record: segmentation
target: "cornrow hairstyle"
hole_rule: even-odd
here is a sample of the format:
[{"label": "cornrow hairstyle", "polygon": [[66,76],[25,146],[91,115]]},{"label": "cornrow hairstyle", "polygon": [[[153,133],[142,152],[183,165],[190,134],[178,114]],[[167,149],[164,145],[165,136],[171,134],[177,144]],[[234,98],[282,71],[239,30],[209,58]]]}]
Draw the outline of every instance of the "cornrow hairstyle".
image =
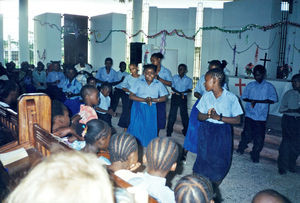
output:
[{"label": "cornrow hairstyle", "polygon": [[110,133],[110,129],[109,125],[105,122],[101,120],[97,119],[94,119],[86,123],[87,131],[85,135],[85,139],[86,143],[92,145],[98,140],[102,138],[106,138]]},{"label": "cornrow hairstyle", "polygon": [[136,141],[135,137],[129,134],[115,134],[117,135],[113,135],[110,140],[109,147],[110,161],[113,162],[121,161],[122,162],[127,161],[129,156],[132,152],[136,152],[138,149],[137,141]]},{"label": "cornrow hairstyle", "polygon": [[156,53],[154,53],[150,56],[153,57],[163,59],[164,57],[164,55],[162,53],[158,52]]},{"label": "cornrow hairstyle", "polygon": [[264,66],[260,65],[256,65],[253,70],[253,74],[254,73],[257,71],[264,75],[266,74],[266,70]]},{"label": "cornrow hairstyle", "polygon": [[211,77],[216,78],[218,79],[219,83],[220,86],[223,87],[225,82],[225,75],[222,69],[216,68],[214,69],[212,69],[207,72],[206,75],[210,75]]},{"label": "cornrow hairstyle", "polygon": [[300,74],[295,74],[292,78],[291,80],[296,82],[300,82]]},{"label": "cornrow hairstyle", "polygon": [[213,199],[214,193],[212,185],[210,181],[206,178],[202,176],[195,174],[193,175],[187,175],[181,178],[177,183],[174,190],[175,195],[175,199],[177,203],[189,203],[191,202],[208,203]]},{"label": "cornrow hairstyle", "polygon": [[221,62],[218,60],[213,60],[208,62],[209,64],[209,66],[215,66],[215,67],[223,70]]},{"label": "cornrow hairstyle", "polygon": [[143,72],[144,72],[148,69],[153,69],[154,71],[155,72],[156,72],[157,66],[156,66],[152,64],[147,64],[143,66]]},{"label": "cornrow hairstyle", "polygon": [[264,195],[266,196],[270,196],[278,200],[280,201],[278,202],[287,203],[291,203],[291,201],[289,199],[278,192],[272,189],[265,189],[267,190],[263,190],[259,192],[253,197],[252,202],[253,203],[257,202],[256,201],[259,197],[260,196]]},{"label": "cornrow hairstyle", "polygon": [[146,151],[147,165],[148,169],[157,171],[161,171],[165,172],[170,170],[172,166],[177,160],[179,152],[177,144],[171,139],[169,138],[164,137],[164,138],[159,137],[154,139],[148,144]]},{"label": "cornrow hairstyle", "polygon": [[85,100],[86,96],[90,94],[94,91],[98,91],[99,90],[95,87],[91,85],[86,85],[82,87],[80,93],[81,96],[85,104]]}]

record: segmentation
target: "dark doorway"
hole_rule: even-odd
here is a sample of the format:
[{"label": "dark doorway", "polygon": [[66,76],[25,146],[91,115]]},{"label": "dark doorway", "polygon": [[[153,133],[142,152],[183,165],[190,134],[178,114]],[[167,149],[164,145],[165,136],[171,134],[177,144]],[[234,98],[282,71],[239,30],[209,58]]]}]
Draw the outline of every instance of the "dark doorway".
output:
[{"label": "dark doorway", "polygon": [[87,16],[83,16],[64,14],[64,63],[69,64],[77,64],[77,59],[79,54],[81,54],[87,58],[88,58],[88,18]]}]

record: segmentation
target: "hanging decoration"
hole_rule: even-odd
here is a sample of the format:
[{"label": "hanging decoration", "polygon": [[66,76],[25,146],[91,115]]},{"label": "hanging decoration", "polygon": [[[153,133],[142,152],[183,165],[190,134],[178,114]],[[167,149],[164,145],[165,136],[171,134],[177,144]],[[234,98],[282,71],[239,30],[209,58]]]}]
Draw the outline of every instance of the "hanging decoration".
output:
[{"label": "hanging decoration", "polygon": [[236,45],[234,45],[233,52],[233,59],[232,64],[235,65],[236,51]]},{"label": "hanging decoration", "polygon": [[37,54],[40,61],[41,59],[43,63],[44,62],[46,58],[46,49],[44,49],[42,55],[40,55],[40,51],[38,50],[37,49]]},{"label": "hanging decoration", "polygon": [[162,37],[162,38],[160,46],[160,52],[162,55],[166,55],[165,54],[166,49],[165,51],[166,43],[166,34],[164,33]]},{"label": "hanging decoration", "polygon": [[41,20],[37,19],[34,18],[33,20],[37,22],[40,22],[38,23],[42,26],[49,26],[50,28],[54,28],[57,29],[61,34],[63,31],[63,27],[59,26],[55,24],[52,24],[48,22],[42,22]]},{"label": "hanging decoration", "polygon": [[257,64],[258,60],[259,51],[259,47],[258,45],[255,52],[254,63],[255,64]]}]

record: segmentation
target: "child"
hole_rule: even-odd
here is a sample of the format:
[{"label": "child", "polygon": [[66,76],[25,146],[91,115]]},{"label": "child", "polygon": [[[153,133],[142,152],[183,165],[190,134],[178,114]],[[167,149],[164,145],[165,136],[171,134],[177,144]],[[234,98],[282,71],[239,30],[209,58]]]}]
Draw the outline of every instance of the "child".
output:
[{"label": "child", "polygon": [[205,203],[214,203],[213,196],[214,198],[214,193],[212,185],[208,179],[202,176],[200,176],[196,174],[192,175],[187,175],[181,178],[177,183],[174,190],[176,202],[179,203],[188,203],[192,202]]},{"label": "child", "polygon": [[1,81],[0,96],[0,105],[6,108],[10,108],[17,112],[17,99],[19,95],[19,86],[14,81],[8,80],[6,81]]},{"label": "child", "polygon": [[192,79],[186,76],[187,70],[187,66],[184,64],[180,64],[178,67],[178,75],[173,76],[172,85],[172,89],[173,91],[171,99],[171,106],[169,115],[168,119],[167,132],[167,136],[169,136],[170,137],[173,131],[173,127],[177,117],[177,112],[179,106],[180,109],[180,113],[183,126],[183,128],[182,132],[185,136],[188,127],[189,117],[188,119],[187,102],[187,93],[191,92],[193,87],[192,80]]},{"label": "child", "polygon": [[[186,136],[184,142],[184,149],[187,150],[184,155],[183,158],[184,160],[186,157],[186,152],[189,151],[193,153],[197,153],[197,149],[198,137],[200,136],[198,130],[201,123],[202,122],[198,120],[198,115],[199,111],[196,107],[198,104],[202,96],[207,92],[204,85],[205,81],[205,74],[201,76],[199,81],[198,81],[194,90],[194,95],[197,99],[196,103],[193,106],[191,112],[187,131]],[[209,62],[208,70],[214,69],[217,68],[221,69],[223,67],[220,61],[218,60],[213,60]],[[226,84],[224,84],[224,88],[228,89]]]},{"label": "child", "polygon": [[[151,63],[157,67],[155,71],[155,79],[156,79],[161,82],[166,86],[172,87],[172,75],[170,71],[168,69],[161,65],[161,62],[164,57],[161,53],[158,52],[151,55]],[[156,105],[157,109],[157,122],[158,122],[157,126],[158,130],[158,135],[160,129],[164,129],[166,124],[166,104],[165,102],[161,102]]]},{"label": "child", "polygon": [[270,189],[266,189],[259,192],[253,197],[252,202],[253,203],[268,203],[266,202],[275,203],[291,203],[291,201],[289,200],[284,196],[278,192],[274,190]]},{"label": "child", "polygon": [[80,91],[82,87],[81,83],[77,81],[76,77],[77,73],[76,69],[72,66],[68,66],[65,71],[66,76],[66,80],[64,81],[62,85],[63,91],[67,97],[67,98],[64,103],[71,111],[72,115],[73,115],[77,114],[80,110],[80,96]]},{"label": "child", "polygon": [[50,67],[49,65],[49,71],[52,70],[48,74],[46,78],[47,88],[47,93],[50,97],[52,99],[56,99],[62,102],[64,102],[66,98],[65,97],[64,93],[63,93],[61,88],[62,88],[63,83],[65,80],[66,79],[60,67],[60,61],[53,61],[51,65]]},{"label": "child", "polygon": [[119,134],[111,137],[109,145],[109,151],[111,164],[109,167],[110,170],[117,173],[123,171],[134,171],[141,165],[138,161],[138,147],[137,143],[135,139],[132,135],[126,134]]},{"label": "child", "polygon": [[175,171],[177,164],[176,162],[178,157],[178,146],[174,141],[169,138],[156,138],[151,141],[147,147],[146,152],[143,158],[143,160],[146,165],[146,172],[140,177],[129,179],[129,183],[141,189],[145,189],[151,196],[158,200],[158,202],[165,203],[171,203],[175,202],[174,193],[170,188],[166,186],[166,177],[169,171]]},{"label": "child", "polygon": [[281,105],[279,111],[281,113],[283,113],[282,122],[282,141],[279,149],[278,164],[278,170],[280,174],[285,174],[287,169],[292,172],[296,172],[296,160],[300,153],[300,94],[300,74],[297,74],[292,77],[292,83],[293,89],[285,93],[282,99]]},{"label": "child", "polygon": [[223,88],[225,81],[225,75],[223,71],[219,69],[212,69],[207,72],[205,76],[205,86],[207,93],[203,95],[196,108],[199,110],[198,118],[202,123],[199,129],[201,135],[198,139],[198,146],[197,157],[193,167],[193,172],[207,177],[216,184],[220,184],[223,179],[226,175],[230,167],[231,162],[232,136],[231,124],[240,124],[240,117],[243,113],[242,109],[236,96],[230,92]]},{"label": "child", "polygon": [[122,83],[122,88],[125,93],[126,93],[124,97],[124,101],[122,105],[122,113],[119,120],[118,125],[119,126],[125,129],[123,130],[126,131],[129,125],[130,121],[130,115],[132,103],[132,100],[129,99],[129,95],[130,93],[129,89],[131,89],[134,85],[136,82],[136,81],[140,79],[140,75],[138,73],[138,68],[136,64],[130,64],[129,68],[131,73],[131,75],[127,75]]},{"label": "child", "polygon": [[111,91],[111,87],[109,84],[105,83],[104,82],[101,86],[100,95],[100,103],[95,109],[97,112],[98,118],[108,123],[111,128],[112,126],[111,122],[112,116],[115,117],[116,115],[116,113],[110,108],[111,100],[109,96],[109,95]]},{"label": "child", "polygon": [[37,64],[37,66],[34,70],[32,74],[33,78],[34,85],[38,92],[39,91],[45,91],[46,87],[47,87],[46,84],[46,71],[44,69],[44,65],[40,60]]},{"label": "child", "polygon": [[245,118],[244,129],[241,135],[241,140],[238,147],[237,152],[243,154],[245,149],[249,146],[246,145],[253,140],[253,147],[250,153],[252,161],[255,163],[259,162],[259,155],[264,145],[266,122],[268,114],[269,105],[277,102],[277,96],[276,91],[273,85],[265,80],[264,79],[266,72],[265,66],[260,65],[254,66],[254,75],[255,81],[249,83],[245,88],[243,93],[241,97],[246,103],[245,108]]},{"label": "child", "polygon": [[133,87],[130,88],[130,94],[129,98],[133,101],[131,112],[130,124],[127,131],[129,133],[136,137],[138,141],[142,144],[145,148],[153,138],[157,137],[157,110],[156,105],[161,102],[165,102],[167,98],[168,92],[162,83],[155,79],[155,66],[151,64],[152,65],[144,65],[144,78],[136,82]]},{"label": "child", "polygon": [[[124,91],[122,89],[122,83],[117,84],[114,89],[113,93],[112,104],[112,110],[115,111],[116,111],[117,105],[118,107],[119,100],[121,97],[122,103],[123,106],[125,101],[124,97],[126,96]],[[117,81],[118,81],[122,80],[123,76],[125,78],[130,73],[126,72],[126,64],[123,60],[119,65],[120,70],[116,73],[117,77]]]},{"label": "child", "polygon": [[106,170],[101,163],[100,164],[95,155],[71,151],[69,152],[58,153],[50,156],[34,168],[29,173],[8,197],[5,202],[10,203],[24,203],[41,202],[45,203],[62,202],[85,202],[102,203],[100,202],[110,203],[114,202],[112,185]]},{"label": "child", "polygon": [[87,85],[91,85],[92,86],[97,87],[97,79],[93,77],[88,77],[87,80]]}]

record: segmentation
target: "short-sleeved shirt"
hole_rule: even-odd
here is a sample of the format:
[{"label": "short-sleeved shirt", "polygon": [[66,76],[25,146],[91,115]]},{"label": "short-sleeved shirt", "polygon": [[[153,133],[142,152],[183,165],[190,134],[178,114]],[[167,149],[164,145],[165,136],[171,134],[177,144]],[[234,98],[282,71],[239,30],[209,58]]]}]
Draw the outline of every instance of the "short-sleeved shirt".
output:
[{"label": "short-sleeved shirt", "polygon": [[58,80],[60,81],[58,85],[56,85],[60,88],[62,88],[63,83],[65,82],[64,80],[66,79],[63,73],[61,72],[51,71],[53,72],[48,73],[46,80],[46,82],[51,83],[52,83]]},{"label": "short-sleeved shirt", "polygon": [[[178,74],[174,76],[173,75],[172,86],[172,87],[176,89],[176,90],[180,92],[184,92],[188,90],[193,88],[192,79],[188,77],[185,75],[181,78]],[[187,93],[184,93],[184,95],[187,95]]]},{"label": "short-sleeved shirt", "polygon": [[[93,71],[90,65],[86,64],[82,67],[81,68],[80,64],[76,64],[78,65],[75,65],[75,69],[76,69],[78,73],[81,71],[85,71],[89,73],[93,73],[91,72]],[[83,74],[78,74],[76,78],[83,86],[86,85],[87,81],[87,79],[86,75]]]},{"label": "short-sleeved shirt", "polygon": [[[263,80],[260,84],[256,81],[250,82],[245,88],[243,93],[241,97],[242,99],[261,100],[272,100],[273,102],[277,102],[277,94],[275,89],[273,85],[265,80]],[[266,121],[269,109],[269,104],[265,103],[256,103],[253,109],[250,102],[246,102],[245,109],[245,116],[258,121]]]},{"label": "short-sleeved shirt", "polygon": [[118,80],[117,76],[117,72],[112,68],[111,68],[109,73],[108,74],[105,67],[103,67],[99,69],[96,75],[96,78],[102,81],[111,83],[114,82],[118,81],[117,78]]},{"label": "short-sleeved shirt", "polygon": [[[126,77],[128,74],[129,76],[129,73],[125,71],[123,72],[119,71],[116,73],[117,77],[117,81],[120,81],[121,80],[123,76]],[[123,82],[122,82],[115,86],[117,88],[122,89],[122,84],[124,81]],[[124,80],[126,79],[124,77]]]},{"label": "short-sleeved shirt", "polygon": [[[224,88],[223,87],[223,91],[220,97],[216,98],[213,93],[214,92],[210,91],[204,94],[201,98],[197,106],[196,107],[201,113],[206,114],[208,113],[209,109],[214,108],[217,114],[220,116],[221,112],[224,117],[235,117],[243,114],[243,111],[237,97],[235,95]],[[225,122],[215,120],[210,118],[206,120],[213,123],[222,124]]]},{"label": "short-sleeved shirt", "polygon": [[[130,90],[137,81],[142,79],[143,77],[143,75],[140,76],[136,78],[131,75],[127,75],[122,83],[121,82],[122,88],[126,88],[126,89]],[[126,92],[126,94],[131,94],[128,92]]]},{"label": "short-sleeved shirt", "polygon": [[[46,89],[46,71],[43,70],[41,71],[40,72],[35,69],[32,74],[34,85],[37,89]],[[38,83],[43,83],[45,84],[41,86],[40,87]]]},{"label": "short-sleeved shirt", "polygon": [[280,109],[279,107],[279,112],[290,116],[300,117],[300,113],[292,112],[294,113],[283,113],[283,112],[288,110],[289,109],[299,109],[300,107],[300,95],[299,91],[293,89],[288,91],[284,94],[284,95],[282,99]]},{"label": "short-sleeved shirt", "polygon": [[[168,92],[165,86],[159,81],[155,79],[154,79],[150,85],[149,86],[144,77],[143,79],[138,80],[129,90],[137,96],[141,98],[145,98],[149,97],[153,98],[157,98],[168,95]],[[144,101],[143,103],[145,103]]]},{"label": "short-sleeved shirt", "polygon": [[159,77],[167,81],[171,81],[170,82],[172,81],[172,76],[171,71],[163,66],[162,65],[159,74],[158,72]]},{"label": "short-sleeved shirt", "polygon": [[[81,83],[77,81],[77,79],[75,78],[70,82],[68,79],[64,80],[64,82],[62,86],[63,90],[63,92],[67,93],[71,93],[76,94],[80,93],[80,91],[82,87]],[[78,98],[81,96],[74,96],[72,97],[70,98],[72,99]]]},{"label": "short-sleeved shirt", "polygon": [[[106,96],[106,97],[100,92],[99,96],[100,98],[100,105],[99,103],[98,107],[104,110],[108,110],[110,106],[111,100],[109,96]],[[103,114],[107,114],[104,112],[97,111],[97,112]]]},{"label": "short-sleeved shirt", "polygon": [[[194,92],[197,92],[201,94],[202,95],[203,95],[207,92],[205,86],[205,74],[201,76],[195,87]],[[223,86],[223,88],[224,88],[228,90],[228,86],[226,82]]]},{"label": "short-sleeved shirt", "polygon": [[166,178],[151,175],[147,173],[145,173],[140,177],[138,177],[130,179],[129,182],[132,185],[145,190],[153,197],[159,201],[157,202],[164,203],[175,203],[175,196],[173,191],[167,186],[166,185]]}]

